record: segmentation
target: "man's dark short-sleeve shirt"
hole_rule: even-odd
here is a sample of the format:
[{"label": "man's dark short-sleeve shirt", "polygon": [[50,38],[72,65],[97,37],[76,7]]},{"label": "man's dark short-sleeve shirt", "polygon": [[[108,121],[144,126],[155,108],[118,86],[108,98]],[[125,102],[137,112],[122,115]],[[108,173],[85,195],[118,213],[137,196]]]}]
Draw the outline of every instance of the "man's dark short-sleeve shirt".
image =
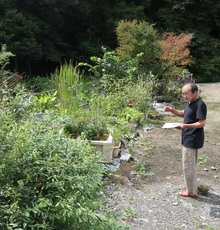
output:
[{"label": "man's dark short-sleeve shirt", "polygon": [[[184,109],[184,123],[187,124],[195,123],[196,122],[200,120],[198,119],[206,119],[207,112],[207,108],[205,104],[201,98],[198,98],[197,100],[192,103],[187,103]],[[203,147],[204,141],[204,128],[185,128],[187,129],[182,129],[182,145],[185,147],[190,148],[194,148],[198,149]]]}]

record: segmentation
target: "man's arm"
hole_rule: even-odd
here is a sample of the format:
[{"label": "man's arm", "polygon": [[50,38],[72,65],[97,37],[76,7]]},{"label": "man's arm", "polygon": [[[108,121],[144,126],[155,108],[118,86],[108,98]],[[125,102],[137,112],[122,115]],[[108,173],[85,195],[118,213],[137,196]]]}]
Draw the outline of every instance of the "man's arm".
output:
[{"label": "man's arm", "polygon": [[188,128],[201,128],[205,126],[206,120],[207,119],[199,119],[199,121],[191,124],[180,124],[181,129]]},{"label": "man's arm", "polygon": [[167,105],[164,109],[164,112],[170,112],[175,115],[179,117],[184,117],[184,110],[177,110],[172,107],[168,106]]}]

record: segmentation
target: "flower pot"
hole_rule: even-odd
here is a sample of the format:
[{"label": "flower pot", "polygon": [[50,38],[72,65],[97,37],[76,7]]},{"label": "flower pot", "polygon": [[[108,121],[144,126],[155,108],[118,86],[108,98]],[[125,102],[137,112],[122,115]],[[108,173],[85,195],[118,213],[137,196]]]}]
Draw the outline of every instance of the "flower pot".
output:
[{"label": "flower pot", "polygon": [[107,140],[103,141],[104,140],[92,140],[91,139],[90,144],[95,147],[96,151],[101,151],[103,153],[103,157],[104,161],[110,162],[112,161],[113,151],[113,137],[110,135],[109,135]]},{"label": "flower pot", "polygon": [[113,149],[113,153],[112,154],[113,158],[118,158],[119,152],[119,147],[121,146],[114,146]]}]

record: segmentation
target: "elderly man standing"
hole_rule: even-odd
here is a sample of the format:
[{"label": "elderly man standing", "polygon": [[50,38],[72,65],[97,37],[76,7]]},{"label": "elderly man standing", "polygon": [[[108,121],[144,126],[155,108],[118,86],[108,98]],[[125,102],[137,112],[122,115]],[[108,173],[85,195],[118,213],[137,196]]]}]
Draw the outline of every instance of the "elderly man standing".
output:
[{"label": "elderly man standing", "polygon": [[164,112],[170,112],[177,116],[184,118],[184,123],[180,124],[178,128],[182,130],[182,144],[183,148],[182,155],[182,161],[184,180],[185,185],[182,191],[178,193],[180,196],[191,197],[197,197],[197,163],[198,149],[202,148],[204,143],[204,128],[206,120],[207,110],[206,104],[204,102],[199,96],[198,92],[198,88],[196,84],[187,83],[189,84],[184,85],[182,89],[182,96],[186,104],[184,110],[177,110],[169,106],[164,107]]}]

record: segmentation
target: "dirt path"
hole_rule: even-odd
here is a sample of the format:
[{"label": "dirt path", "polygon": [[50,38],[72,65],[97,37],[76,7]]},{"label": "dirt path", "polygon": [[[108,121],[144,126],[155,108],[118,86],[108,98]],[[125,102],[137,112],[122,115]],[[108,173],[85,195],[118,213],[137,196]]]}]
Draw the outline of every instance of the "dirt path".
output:
[{"label": "dirt path", "polygon": [[[120,183],[116,182],[109,185],[109,201],[112,208],[116,210],[125,217],[121,220],[129,225],[132,230],[194,230],[198,229],[215,230],[220,230],[220,99],[219,95],[220,89],[220,83],[214,84],[198,84],[201,91],[201,95],[206,103],[208,108],[208,115],[205,130],[206,139],[204,148],[199,152],[198,175],[199,184],[203,186],[209,186],[209,191],[207,195],[200,195],[196,199],[180,197],[176,194],[180,191],[183,184],[181,158],[180,131],[175,129],[162,130],[160,125],[154,125],[150,131],[141,131],[141,135],[146,145],[139,143],[140,148],[136,150],[138,153],[134,162],[129,162],[122,163],[121,168],[116,174],[120,175]],[[147,175],[144,180],[140,180],[140,183],[135,183],[137,176],[134,171],[134,167],[138,165],[144,165],[147,170]],[[179,122],[183,121],[179,118],[168,116],[166,121]],[[150,154],[147,149],[153,142],[156,146]]]}]

